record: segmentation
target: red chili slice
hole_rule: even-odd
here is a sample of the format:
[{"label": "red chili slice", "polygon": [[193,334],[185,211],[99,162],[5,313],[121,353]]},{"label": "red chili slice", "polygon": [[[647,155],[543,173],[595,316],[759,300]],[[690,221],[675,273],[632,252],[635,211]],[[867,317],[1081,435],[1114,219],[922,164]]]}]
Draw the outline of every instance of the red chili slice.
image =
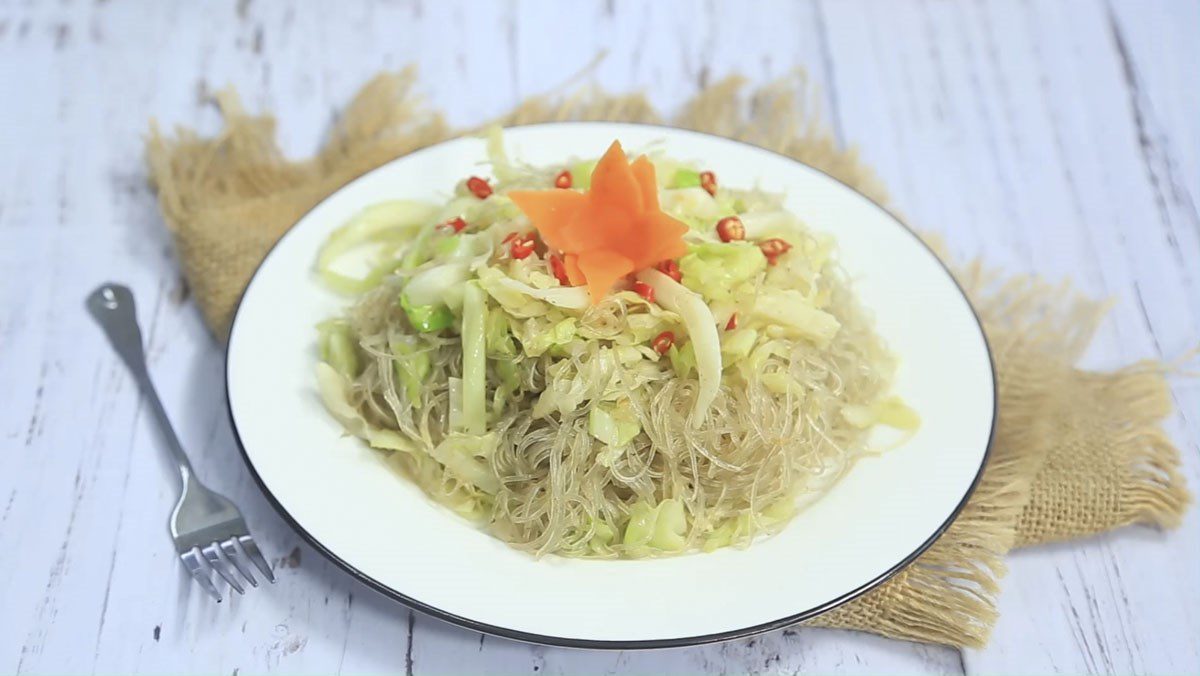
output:
[{"label": "red chili slice", "polygon": [[735,311],[729,318],[726,324],[725,329],[731,331],[737,328],[738,324],[738,315]]},{"label": "red chili slice", "polygon": [[651,347],[660,355],[665,355],[675,343],[675,337],[672,331],[664,331],[654,338],[651,343]]},{"label": "red chili slice", "polygon": [[737,216],[731,216],[722,219],[717,223],[716,228],[717,233],[722,242],[728,242],[741,240],[745,240],[745,226]]},{"label": "red chili slice", "polygon": [[509,245],[509,252],[511,257],[518,260],[526,258],[533,253],[536,245],[536,241],[532,235],[527,235],[523,237],[514,238]]},{"label": "red chili slice", "polygon": [[671,278],[676,282],[681,282],[682,274],[679,266],[677,262],[673,260],[664,260],[656,265],[656,269]]},{"label": "red chili slice", "polygon": [[700,186],[711,195],[715,196],[717,189],[717,180],[715,174],[710,171],[703,171],[699,173]]},{"label": "red chili slice", "polygon": [[779,238],[770,238],[759,242],[759,247],[765,257],[770,265],[776,265],[778,258],[787,252],[792,248],[791,244],[784,240]]},{"label": "red chili slice", "polygon": [[466,188],[475,196],[480,199],[485,199],[491,195],[493,191],[489,183],[485,180],[476,176],[472,176],[466,180]]},{"label": "red chili slice", "polygon": [[451,230],[455,233],[459,233],[467,227],[466,221],[462,217],[457,217],[439,225],[437,229],[447,230]]},{"label": "red chili slice", "polygon": [[653,303],[655,300],[655,296],[654,289],[646,283],[639,281],[635,281],[633,284],[633,291],[649,302]]},{"label": "red chili slice", "polygon": [[549,266],[553,275],[559,282],[562,286],[570,286],[570,282],[563,259],[556,254],[549,256]]},{"label": "red chili slice", "polygon": [[573,178],[571,172],[568,170],[564,170],[555,177],[554,184],[556,188],[567,189],[571,188],[573,184]]}]

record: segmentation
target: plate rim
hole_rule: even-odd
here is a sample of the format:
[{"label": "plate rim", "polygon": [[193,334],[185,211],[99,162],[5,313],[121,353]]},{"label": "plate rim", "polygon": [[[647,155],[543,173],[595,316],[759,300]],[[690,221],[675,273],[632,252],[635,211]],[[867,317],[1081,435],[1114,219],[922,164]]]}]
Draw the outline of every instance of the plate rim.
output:
[{"label": "plate rim", "polygon": [[992,383],[992,414],[987,442],[977,472],[958,503],[939,527],[911,553],[876,577],[828,602],[779,619],[737,629],[695,636],[664,639],[618,640],[579,639],[527,632],[482,622],[437,608],[405,594],[371,577],[330,550],[297,521],[269,489],[255,467],[239,434],[230,396],[230,340],[236,326],[246,294],[258,275],[278,246],[304,218],[353,182],[397,160],[411,158],[424,152],[465,138],[460,135],[424,147],[384,163],[349,180],[303,213],[269,248],[239,295],[226,337],[224,360],[225,408],[235,444],[244,463],[255,483],[276,512],[310,546],[336,566],[367,587],[413,610],[473,631],[527,643],[579,649],[628,650],[662,649],[718,643],[750,637],[794,625],[825,613],[875,589],[912,563],[938,540],[957,519],[979,486],[993,453],[998,423],[999,393],[994,353],[978,312],[960,283],[946,263],[906,222],[889,209],[836,176],[780,152],[718,134],[661,124],[591,120],[550,122],[508,125],[505,129],[611,125],[658,129],[713,138],[769,153],[824,176],[848,189],[878,210],[931,254],[965,302],[978,328],[988,360]]}]

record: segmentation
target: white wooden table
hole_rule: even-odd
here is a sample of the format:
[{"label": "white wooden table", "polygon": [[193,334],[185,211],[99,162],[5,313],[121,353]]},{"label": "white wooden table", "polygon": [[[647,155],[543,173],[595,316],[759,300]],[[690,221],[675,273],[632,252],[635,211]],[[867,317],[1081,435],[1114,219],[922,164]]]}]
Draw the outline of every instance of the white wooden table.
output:
[{"label": "white wooden table", "polygon": [[[791,630],[724,645],[656,652],[587,652],[522,645],[445,625],[374,594],[303,545],[254,487],[235,449],[224,407],[221,355],[187,298],[141,162],[148,117],[213,131],[219,121],[205,94],[230,82],[251,105],[281,112],[280,140],[291,153],[309,153],[338,107],[375,71],[419,62],[428,98],[459,123],[475,122],[566,79],[604,48],[609,52],[594,78],[609,89],[646,88],[667,109],[726,73],[741,72],[760,82],[802,66],[824,85],[823,105],[840,139],[859,145],[892,189],[897,207],[922,227],[943,232],[955,253],[1077,282],[1085,291],[1117,301],[1087,360],[1098,367],[1181,354],[1200,338],[1200,4],[1193,2],[794,2],[458,2],[300,3],[0,2],[0,534],[0,672],[541,672],[1104,672],[1197,673],[1200,661],[1200,522],[1194,509],[1174,533],[1136,529],[1014,555],[1001,602],[1003,616],[987,649],[957,651],[831,631]],[[138,293],[153,375],[202,476],[239,502],[278,569],[278,585],[217,606],[189,581],[174,556],[164,526],[176,489],[130,379],[81,308],[85,293],[105,279],[124,280]],[[1168,429],[1182,449],[1191,487],[1200,486],[1200,386],[1180,379]]]}]

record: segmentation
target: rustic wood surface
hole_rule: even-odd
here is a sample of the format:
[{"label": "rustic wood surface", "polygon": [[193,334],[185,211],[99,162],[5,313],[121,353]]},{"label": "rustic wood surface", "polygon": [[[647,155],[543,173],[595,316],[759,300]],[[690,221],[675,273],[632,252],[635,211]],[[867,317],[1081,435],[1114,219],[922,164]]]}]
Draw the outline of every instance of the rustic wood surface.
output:
[{"label": "rustic wood surface", "polygon": [[[666,109],[729,72],[764,81],[802,65],[823,85],[822,104],[841,141],[857,144],[889,185],[897,207],[922,227],[944,233],[952,252],[1055,278],[1069,277],[1088,293],[1114,298],[1114,308],[1086,361],[1108,367],[1148,357],[1175,358],[1196,344],[1200,322],[1200,4],[1190,1],[946,2],[418,2],[0,2],[0,515],[0,672],[361,672],[690,673],[694,672],[1197,673],[1200,666],[1200,523],[1194,509],[1173,533],[1136,529],[1014,554],[1000,603],[1003,615],[987,649],[958,651],[842,632],[796,629],[716,646],[655,652],[587,652],[524,645],[459,629],[408,611],[354,581],[302,543],[254,487],[234,447],[223,399],[222,356],[189,302],[146,180],[141,151],[148,118],[213,131],[219,122],[207,94],[234,83],[250,106],[280,112],[279,140],[293,154],[311,152],[338,107],[375,71],[418,62],[429,99],[459,123],[475,122],[563,81],[607,49],[593,79],[611,89],[645,88]],[[276,586],[218,606],[205,597],[178,565],[163,527],[176,490],[132,382],[81,308],[85,293],[106,279],[124,280],[137,293],[153,376],[202,477],[240,503],[281,578]],[[1184,452],[1187,480],[1200,487],[1200,386],[1180,378],[1168,430]]]}]

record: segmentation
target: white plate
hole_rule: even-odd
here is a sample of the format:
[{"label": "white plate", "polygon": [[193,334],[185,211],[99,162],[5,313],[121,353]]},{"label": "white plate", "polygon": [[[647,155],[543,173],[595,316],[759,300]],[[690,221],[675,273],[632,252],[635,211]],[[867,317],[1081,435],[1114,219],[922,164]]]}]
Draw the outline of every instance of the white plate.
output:
[{"label": "white plate", "polygon": [[310,211],[270,252],[249,285],[236,314],[228,348],[227,379],[230,416],[249,468],[273,503],[312,545],[365,583],[419,610],[477,630],[534,642],[587,647],[660,647],[723,640],[780,627],[818,614],[869,590],[906,565],[937,538],[965,503],[983,467],[994,425],[995,387],[989,351],[979,323],[960,289],[932,253],[888,212],[827,175],[772,152],[714,136],[660,127],[599,123],[570,123],[518,127],[505,132],[511,155],[534,164],[555,164],[573,156],[598,156],[618,137],[631,154],[654,143],[680,159],[699,159],[717,171],[723,184],[787,192],[787,206],[816,230],[836,235],[843,264],[889,345],[902,357],[896,389],[921,414],[924,423],[914,440],[882,456],[862,460],[829,493],[794,519],[782,533],[745,549],[640,561],[536,560],[497,541],[426,498],[419,489],[385,467],[379,456],[343,432],[322,407],[314,386],[315,323],[339,311],[347,301],[324,290],[312,273],[316,252],[327,234],[366,205],[396,198],[439,199],[466,175],[487,173],[481,139],[457,139],[400,158],[350,183]]}]

